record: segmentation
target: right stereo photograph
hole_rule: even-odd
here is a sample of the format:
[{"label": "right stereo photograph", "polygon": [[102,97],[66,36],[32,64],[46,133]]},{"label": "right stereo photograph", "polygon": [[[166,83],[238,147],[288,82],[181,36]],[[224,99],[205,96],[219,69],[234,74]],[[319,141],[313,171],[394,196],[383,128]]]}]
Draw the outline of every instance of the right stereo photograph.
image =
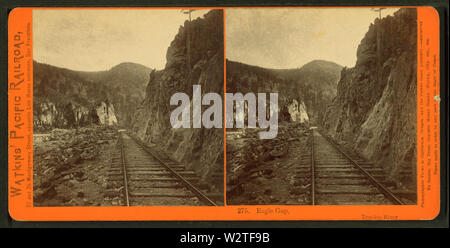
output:
[{"label": "right stereo photograph", "polygon": [[232,8],[226,10],[225,24],[226,60],[226,205],[417,205],[417,8]]}]

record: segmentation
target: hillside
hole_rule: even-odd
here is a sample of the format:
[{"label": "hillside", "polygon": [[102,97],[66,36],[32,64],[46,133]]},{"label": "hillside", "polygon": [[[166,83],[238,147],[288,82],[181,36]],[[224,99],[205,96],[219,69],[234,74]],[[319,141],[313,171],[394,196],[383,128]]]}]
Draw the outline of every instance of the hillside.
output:
[{"label": "hillside", "polygon": [[115,124],[127,126],[130,122],[136,107],[143,99],[146,85],[151,69],[141,65],[132,63],[122,63],[114,67],[107,71],[91,72],[84,72],[71,70],[41,63],[34,61],[33,66],[34,82],[33,87],[34,105],[33,114],[35,130],[40,129],[62,128],[83,126],[92,123],[108,124],[109,125]]},{"label": "hillside", "polygon": [[[280,120],[292,120],[292,113],[298,114],[302,111],[300,107],[302,103],[311,123],[320,123],[327,106],[329,105],[336,94],[336,88],[342,66],[335,63],[321,60],[314,60],[297,69],[268,69],[227,60],[227,92],[240,92],[244,93],[251,92],[279,92]],[[293,106],[298,106],[296,111],[291,110]]]}]

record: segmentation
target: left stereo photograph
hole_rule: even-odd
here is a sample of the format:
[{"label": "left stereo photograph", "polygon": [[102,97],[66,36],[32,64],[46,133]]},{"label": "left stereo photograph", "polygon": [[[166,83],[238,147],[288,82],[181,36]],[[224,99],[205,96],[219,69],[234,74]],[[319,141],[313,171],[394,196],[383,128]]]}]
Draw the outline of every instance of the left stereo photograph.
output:
[{"label": "left stereo photograph", "polygon": [[[196,97],[212,93],[224,97],[224,18],[222,9],[34,9],[33,16],[33,207],[66,206],[224,206],[224,128],[195,128],[195,113],[208,108],[197,101]],[[184,119],[190,111],[194,117],[193,128],[176,128],[173,123]],[[186,103],[181,99],[174,99],[174,95],[186,96]],[[175,116],[181,110],[183,115]]]}]

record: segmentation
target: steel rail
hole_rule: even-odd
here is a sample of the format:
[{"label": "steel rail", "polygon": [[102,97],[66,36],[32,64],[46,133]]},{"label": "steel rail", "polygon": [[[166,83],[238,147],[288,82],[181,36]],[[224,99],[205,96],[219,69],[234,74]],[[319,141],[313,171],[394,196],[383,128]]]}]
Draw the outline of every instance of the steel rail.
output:
[{"label": "steel rail", "polygon": [[314,131],[315,130],[311,129],[311,201],[312,205],[315,205],[315,171],[314,154]]},{"label": "steel rail", "polygon": [[342,150],[336,142],[326,135],[323,135],[319,130],[319,134],[323,137],[338,151],[342,154],[358,169],[369,178],[370,181],[387,197],[394,203],[398,205],[405,205],[396,195],[387,188],[375,179],[368,171],[363,168],[345,152]]},{"label": "steel rail", "polygon": [[126,163],[124,151],[124,144],[122,135],[120,132],[121,153],[122,161],[122,166],[124,182],[124,187],[125,193],[124,191],[125,196],[126,206],[130,206],[129,199],[128,183],[126,167]]},{"label": "steel rail", "polygon": [[217,204],[204,194],[197,188],[188,181],[168,165],[160,158],[154,153],[146,146],[143,144],[132,135],[131,135],[126,134],[134,141],[145,151],[156,159],[167,169],[176,177],[189,189],[202,201],[208,204],[213,206],[217,206]]}]

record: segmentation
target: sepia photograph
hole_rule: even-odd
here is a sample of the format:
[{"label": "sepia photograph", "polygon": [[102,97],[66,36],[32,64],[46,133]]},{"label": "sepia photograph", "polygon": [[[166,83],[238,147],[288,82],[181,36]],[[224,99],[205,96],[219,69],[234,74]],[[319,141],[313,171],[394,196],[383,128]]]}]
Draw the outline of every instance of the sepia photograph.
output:
[{"label": "sepia photograph", "polygon": [[[445,9],[436,5],[356,5],[337,3],[328,5],[275,3],[271,5],[254,3],[230,5],[221,3],[189,5],[174,2],[165,4],[99,6],[92,4],[68,7],[12,7],[7,10],[7,69],[8,136],[6,213],[10,224],[31,221],[95,221],[145,221],[178,226],[196,222],[207,227],[232,223],[253,225],[254,221],[270,226],[311,224],[326,222],[382,222],[387,226],[403,225],[403,221],[431,224],[445,219],[445,170],[441,147],[445,148],[441,123],[444,119],[445,59],[441,44],[445,28],[441,23]],[[178,244],[214,244],[244,242],[269,244],[273,237],[271,233],[201,233],[186,232],[175,235]]]},{"label": "sepia photograph", "polygon": [[[241,100],[246,111],[236,112],[230,117],[232,125],[226,125],[226,197],[228,205],[417,205],[417,12],[415,8],[265,8],[258,9],[234,8],[226,10],[226,92],[246,94]],[[276,109],[278,124],[274,138],[262,139],[260,135],[267,127],[255,125],[255,99],[252,92],[277,93]],[[258,111],[267,107],[258,105]],[[266,119],[258,117],[258,123]],[[244,122],[245,128],[237,127]],[[237,109],[238,103],[230,108]]]},{"label": "sepia photograph", "polygon": [[[188,9],[171,8],[167,9],[33,9],[33,203],[35,207],[74,206],[224,206],[224,128],[177,128],[171,125],[171,113],[178,107],[172,101],[173,94],[179,93],[190,98],[186,106],[196,109],[194,93],[203,96],[208,93],[224,96],[224,64],[223,9]],[[197,85],[200,92],[193,92]]]}]

